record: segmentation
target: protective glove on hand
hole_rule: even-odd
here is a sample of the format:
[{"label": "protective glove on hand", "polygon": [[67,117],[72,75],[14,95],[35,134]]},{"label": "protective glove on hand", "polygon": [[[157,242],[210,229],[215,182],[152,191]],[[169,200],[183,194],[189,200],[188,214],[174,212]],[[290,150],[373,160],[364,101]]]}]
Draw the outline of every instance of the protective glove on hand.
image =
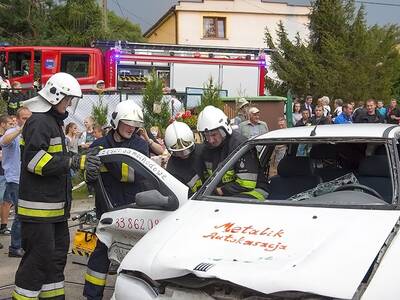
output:
[{"label": "protective glove on hand", "polygon": [[[85,170],[86,168],[86,160],[88,156],[93,156],[97,157],[96,155],[98,154],[101,149],[100,147],[92,147],[94,148],[89,148],[88,150],[81,154],[75,154],[71,156],[70,164],[70,168],[71,168],[76,171],[79,170]],[[100,158],[97,159],[100,161]]]},{"label": "protective glove on hand", "polygon": [[92,155],[87,155],[86,157],[86,161],[84,175],[85,180],[90,183],[91,182],[95,182],[100,174],[100,170],[101,162],[100,157]]}]

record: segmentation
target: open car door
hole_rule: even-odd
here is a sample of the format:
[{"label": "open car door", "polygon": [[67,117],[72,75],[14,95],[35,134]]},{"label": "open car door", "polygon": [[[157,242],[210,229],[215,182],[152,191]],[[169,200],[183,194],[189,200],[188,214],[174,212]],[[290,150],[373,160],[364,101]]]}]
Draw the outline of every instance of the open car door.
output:
[{"label": "open car door", "polygon": [[151,159],[132,149],[121,148],[104,149],[98,154],[105,165],[114,164],[122,164],[128,174],[134,174],[134,182],[131,184],[140,184],[144,187],[137,193],[134,199],[128,199],[131,204],[126,205],[122,207],[113,207],[113,202],[106,190],[104,183],[100,177],[96,185],[96,205],[105,205],[108,211],[102,215],[96,230],[96,235],[109,249],[109,258],[119,264],[128,252],[137,241],[169,214],[185,204],[188,199],[188,187],[179,181]]}]

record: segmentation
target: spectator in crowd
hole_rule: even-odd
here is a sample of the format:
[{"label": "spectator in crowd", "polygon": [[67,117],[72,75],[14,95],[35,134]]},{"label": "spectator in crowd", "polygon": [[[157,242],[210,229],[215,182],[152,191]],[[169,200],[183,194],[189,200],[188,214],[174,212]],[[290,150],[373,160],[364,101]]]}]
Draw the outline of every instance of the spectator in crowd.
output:
[{"label": "spectator in crowd", "polygon": [[[80,139],[78,143],[78,149],[81,151],[85,149],[88,149],[95,139],[94,132],[94,121],[93,117],[90,116],[84,119],[85,130],[81,135]],[[89,198],[93,198],[94,193],[94,189],[93,185],[88,184],[87,186],[89,195],[88,196]]]},{"label": "spectator in crowd", "polygon": [[342,106],[343,112],[337,116],[334,121],[335,124],[349,124],[353,123],[352,115],[353,111],[353,105],[349,103],[347,103]]},{"label": "spectator in crowd", "polygon": [[389,106],[387,110],[387,119],[388,123],[393,124],[399,124],[400,118],[400,110],[397,105],[397,101],[396,99],[392,99]]},{"label": "spectator in crowd", "polygon": [[[11,229],[7,227],[9,216],[10,210],[12,203],[4,200],[4,193],[6,186],[6,180],[4,174],[4,170],[0,163],[0,215],[1,221],[0,230],[0,234],[8,235],[11,233]],[[7,115],[0,116],[0,139],[8,129],[14,126],[11,118]],[[1,161],[2,152],[0,150],[0,159]],[[0,248],[3,248],[1,244]],[[0,149],[1,150],[1,146]]]},{"label": "spectator in crowd", "polygon": [[79,135],[78,128],[76,123],[71,122],[69,123],[68,123],[65,130],[66,142],[67,150],[76,154],[78,153],[78,147]]},{"label": "spectator in crowd", "polygon": [[93,134],[96,140],[104,136],[104,131],[102,127],[103,126],[97,125],[95,125],[93,130]]},{"label": "spectator in crowd", "polygon": [[13,123],[13,127],[16,127],[17,125],[17,116],[15,115],[10,115],[11,119]]},{"label": "spectator in crowd", "polygon": [[94,121],[93,117],[90,116],[84,119],[85,130],[80,137],[79,146],[81,149],[85,149],[89,148],[91,144],[95,139],[93,131],[94,127]]},{"label": "spectator in crowd", "polygon": [[[275,145],[275,147],[270,160],[270,170],[269,174],[270,178],[272,176],[277,175],[277,167],[280,161],[284,156],[286,152],[287,148],[287,145]],[[280,129],[287,128],[287,124],[285,119],[283,117],[279,117],[278,120],[278,129]]]},{"label": "spectator in crowd", "polygon": [[302,116],[301,110],[301,106],[300,102],[296,102],[298,103],[294,103],[293,108],[292,119],[292,123],[294,127],[297,123],[297,122],[301,120]]},{"label": "spectator in crowd", "polygon": [[302,112],[302,116],[301,120],[297,122],[295,126],[297,127],[300,126],[306,126],[311,125],[310,114],[309,110],[305,109],[303,109]]},{"label": "spectator in crowd", "polygon": [[343,100],[341,99],[335,99],[334,102],[334,111],[332,115],[333,120],[335,118],[342,113]]},{"label": "spectator in crowd", "polygon": [[9,96],[9,97],[7,105],[7,111],[8,115],[16,115],[17,110],[21,107],[21,102],[25,100],[25,96],[21,91],[22,86],[20,82],[16,81],[12,83],[12,90]]},{"label": "spectator in crowd", "polygon": [[377,103],[377,109],[380,115],[386,120],[387,114],[387,109],[384,105],[383,101],[382,100],[378,100]]},{"label": "spectator in crowd", "polygon": [[151,156],[156,156],[161,155],[163,154],[165,150],[164,146],[160,145],[156,139],[157,138],[153,136],[153,134],[144,128],[139,128],[138,131],[139,136],[147,142],[149,147],[150,155]]},{"label": "spectator in crowd", "polygon": [[96,91],[100,92],[104,92],[105,88],[105,84],[104,80],[98,80],[96,83]]},{"label": "spectator in crowd", "polygon": [[158,126],[153,126],[150,128],[150,132],[153,137],[155,137],[156,142],[159,144],[163,147],[164,151],[166,150],[166,145],[165,147],[164,141],[161,135],[161,132]]},{"label": "spectator in crowd", "polygon": [[237,105],[237,114],[235,118],[233,119],[232,124],[233,125],[239,126],[239,124],[247,120],[248,116],[249,103],[244,97],[240,97],[242,98],[239,98],[236,105]]},{"label": "spectator in crowd", "polygon": [[365,109],[365,105],[364,101],[359,101],[357,102],[357,106],[358,107],[352,106],[355,107],[353,113],[353,123],[358,116],[358,114],[362,113]]},{"label": "spectator in crowd", "polygon": [[321,102],[321,103],[323,106],[323,115],[326,117],[330,118],[331,114],[330,100],[328,96],[324,96],[320,98]]},{"label": "spectator in crowd", "polygon": [[361,111],[354,119],[354,123],[384,123],[384,118],[380,115],[376,109],[376,102],[374,99],[370,99],[366,101],[366,109]]},{"label": "spectator in crowd", "polygon": [[302,112],[304,110],[308,110],[309,114],[309,118],[310,117],[314,114],[314,108],[315,108],[313,104],[312,105],[313,99],[313,97],[309,95],[310,96],[307,96],[304,104],[302,108]]},{"label": "spectator in crowd", "polygon": [[324,108],[322,105],[318,105],[315,107],[314,114],[315,112],[314,116],[312,116],[310,120],[312,126],[313,125],[324,125],[329,124],[331,123],[329,119],[325,116],[324,115]]},{"label": "spectator in crowd", "polygon": [[173,119],[177,116],[176,115],[184,111],[184,107],[181,101],[177,99],[177,93],[175,89],[164,88],[162,92],[166,95],[163,97],[163,101],[167,104],[170,114]]},{"label": "spectator in crowd", "polygon": [[[29,109],[25,107],[20,107],[17,112],[17,127],[9,128],[1,138],[0,142],[2,149],[3,165],[6,182],[6,188],[4,194],[4,201],[11,202],[16,208],[18,203],[19,184],[21,168],[21,161],[20,140],[23,127],[26,121],[32,114]],[[21,244],[21,224],[17,215],[16,215],[13,222],[11,230],[11,243],[8,254],[9,257],[23,257],[23,252]]]},{"label": "spectator in crowd", "polygon": [[259,109],[255,107],[250,107],[248,113],[249,119],[239,124],[239,130],[242,135],[248,138],[251,138],[258,135],[266,133],[269,131],[268,127],[266,123],[262,121],[260,121],[260,111]]}]

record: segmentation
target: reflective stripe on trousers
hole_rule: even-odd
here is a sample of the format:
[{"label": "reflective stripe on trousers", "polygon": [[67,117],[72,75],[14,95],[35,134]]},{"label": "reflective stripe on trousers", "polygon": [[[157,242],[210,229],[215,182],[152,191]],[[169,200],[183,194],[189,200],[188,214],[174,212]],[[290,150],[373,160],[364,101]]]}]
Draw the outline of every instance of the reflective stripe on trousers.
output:
[{"label": "reflective stripe on trousers", "polygon": [[104,288],[106,284],[106,279],[110,263],[108,256],[108,249],[103,243],[98,240],[95,249],[89,258],[87,271],[85,275],[85,284],[83,292],[83,295],[89,299],[94,300],[101,300],[103,297]]}]

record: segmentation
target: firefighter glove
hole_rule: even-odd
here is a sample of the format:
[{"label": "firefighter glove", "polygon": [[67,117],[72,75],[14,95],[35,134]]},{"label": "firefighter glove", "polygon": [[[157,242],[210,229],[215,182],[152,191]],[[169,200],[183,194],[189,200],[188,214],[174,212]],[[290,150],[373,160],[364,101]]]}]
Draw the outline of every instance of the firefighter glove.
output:
[{"label": "firefighter glove", "polygon": [[93,172],[93,169],[97,167],[99,170],[101,163],[100,157],[99,157],[94,154],[87,153],[89,154],[76,154],[72,156],[70,162],[70,166],[73,170],[77,171],[78,170],[88,170],[89,167]]},{"label": "firefighter glove", "polygon": [[87,155],[86,157],[86,161],[84,175],[86,181],[90,183],[96,181],[100,173],[100,171],[101,161],[99,157],[94,155]]}]

